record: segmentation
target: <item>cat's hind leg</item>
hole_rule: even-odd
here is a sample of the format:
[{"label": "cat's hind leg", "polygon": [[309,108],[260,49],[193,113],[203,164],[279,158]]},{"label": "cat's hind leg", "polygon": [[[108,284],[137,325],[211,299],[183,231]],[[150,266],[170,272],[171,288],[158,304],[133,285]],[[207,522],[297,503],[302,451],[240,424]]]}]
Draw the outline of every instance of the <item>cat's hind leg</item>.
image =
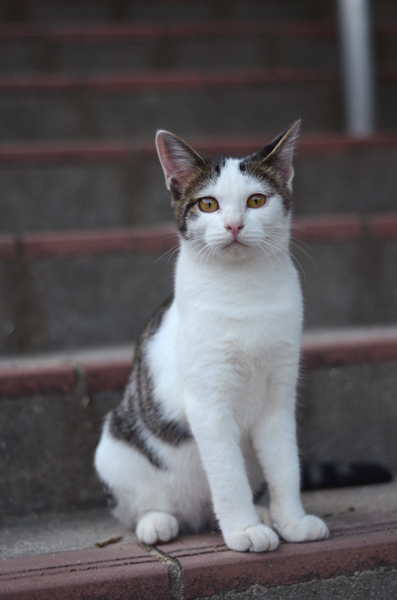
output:
[{"label": "cat's hind leg", "polygon": [[156,445],[153,449],[167,467],[153,465],[143,452],[122,440],[116,439],[111,433],[106,422],[95,456],[95,466],[100,477],[112,493],[115,503],[112,514],[127,527],[136,530],[139,539],[148,544],[153,544],[159,541],[166,542],[176,537],[179,531],[199,531],[206,526],[212,513],[208,486],[195,443],[191,441],[178,448],[152,440]]},{"label": "cat's hind leg", "polygon": [[152,545],[161,542],[167,542],[177,537],[179,530],[179,525],[177,520],[173,515],[166,512],[156,511],[150,511],[139,518],[136,528],[136,533],[139,539],[144,543]]}]

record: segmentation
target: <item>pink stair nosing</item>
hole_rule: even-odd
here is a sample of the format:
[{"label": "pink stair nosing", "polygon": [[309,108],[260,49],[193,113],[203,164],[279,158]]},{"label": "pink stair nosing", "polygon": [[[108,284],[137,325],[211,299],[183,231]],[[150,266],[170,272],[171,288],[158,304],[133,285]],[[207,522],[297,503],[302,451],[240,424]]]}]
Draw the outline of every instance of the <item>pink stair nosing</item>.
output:
[{"label": "pink stair nosing", "polygon": [[302,583],[316,579],[320,581],[342,575],[351,576],[363,571],[370,571],[380,568],[395,568],[397,564],[397,525],[395,519],[377,519],[370,515],[366,525],[333,531],[329,539],[318,542],[295,544],[281,544],[276,551],[268,553],[232,552],[225,546],[221,535],[217,533],[181,537],[171,543],[160,545],[162,556],[150,547],[141,547],[136,544],[120,545],[102,549],[94,548],[43,555],[31,556],[0,561],[0,598],[7,600],[67,600],[74,598],[93,598],[116,597],[122,600],[134,597],[143,600],[165,600],[169,597],[169,577],[167,564],[173,563],[174,573],[178,570],[179,584],[183,584],[185,600],[227,592],[243,590],[256,584],[268,588]]},{"label": "pink stair nosing", "polygon": [[[28,233],[21,236],[15,236],[8,234],[0,234],[0,260],[11,260],[21,257],[31,260],[49,257],[53,258],[83,255],[92,255],[105,253],[156,252],[164,252],[178,246],[177,230],[171,222],[155,226],[123,228],[104,230],[73,230],[69,231]],[[341,214],[294,218],[292,229],[292,240],[299,241],[321,242],[326,241],[349,241],[368,239],[381,240],[397,238],[397,211],[388,213],[376,213],[364,218],[358,214]]]},{"label": "pink stair nosing", "polygon": [[[132,347],[113,357],[111,348],[104,358],[90,358],[70,355],[56,360],[38,359],[23,359],[16,365],[6,361],[0,364],[0,399],[50,393],[71,394],[75,389],[82,371],[84,373],[88,389],[92,392],[99,392],[109,390],[120,390],[126,385],[132,362]],[[397,326],[390,327],[334,330],[317,333],[309,333],[304,335],[302,347],[302,366],[307,369],[328,368],[338,366],[397,361]]]},{"label": "pink stair nosing", "polygon": [[[156,153],[153,141],[127,140],[81,140],[71,141],[1,142],[0,147],[0,166],[31,166],[75,164],[128,164],[137,156],[147,159],[155,159]],[[310,134],[303,135],[299,143],[299,156],[325,155],[323,156],[347,155],[358,150],[391,149],[397,149],[397,133],[385,131],[380,131],[367,138],[354,138],[342,133]],[[209,155],[228,155],[245,156],[263,147],[268,139],[272,139],[272,133],[265,136],[252,136],[238,139],[226,138],[206,138],[189,139],[189,143],[203,153]]]}]

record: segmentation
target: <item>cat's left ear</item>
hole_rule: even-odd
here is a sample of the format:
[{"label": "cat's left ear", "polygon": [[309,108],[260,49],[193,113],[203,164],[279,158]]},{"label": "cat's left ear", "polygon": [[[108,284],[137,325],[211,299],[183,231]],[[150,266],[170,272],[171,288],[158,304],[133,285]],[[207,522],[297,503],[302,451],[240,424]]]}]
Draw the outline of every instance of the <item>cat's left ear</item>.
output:
[{"label": "cat's left ear", "polygon": [[292,161],[296,141],[300,131],[301,119],[298,119],[285,131],[278,136],[258,153],[259,162],[271,166],[276,169],[287,186],[291,189],[294,172]]},{"label": "cat's left ear", "polygon": [[158,154],[165,176],[167,188],[181,191],[188,181],[201,170],[207,161],[203,156],[194,150],[184,141],[168,131],[160,130],[156,136],[156,145]]}]

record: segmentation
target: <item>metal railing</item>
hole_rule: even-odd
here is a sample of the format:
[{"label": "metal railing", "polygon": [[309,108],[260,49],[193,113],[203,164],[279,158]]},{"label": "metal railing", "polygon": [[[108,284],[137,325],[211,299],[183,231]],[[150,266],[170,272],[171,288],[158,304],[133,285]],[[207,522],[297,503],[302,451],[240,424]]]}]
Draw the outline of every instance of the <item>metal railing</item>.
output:
[{"label": "metal railing", "polygon": [[372,134],[375,128],[375,86],[372,35],[371,27],[370,0],[338,0],[338,13],[341,51],[344,85],[344,94],[346,127],[349,133],[356,137],[364,137]]}]

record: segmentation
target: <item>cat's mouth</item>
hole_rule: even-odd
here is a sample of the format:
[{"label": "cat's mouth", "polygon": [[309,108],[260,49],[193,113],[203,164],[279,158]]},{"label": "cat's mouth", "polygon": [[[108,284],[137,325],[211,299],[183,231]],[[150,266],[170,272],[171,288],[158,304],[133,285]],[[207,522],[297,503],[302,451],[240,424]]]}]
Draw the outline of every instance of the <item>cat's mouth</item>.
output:
[{"label": "cat's mouth", "polygon": [[239,246],[246,247],[247,245],[247,244],[236,238],[226,244],[226,247],[234,247]]}]

